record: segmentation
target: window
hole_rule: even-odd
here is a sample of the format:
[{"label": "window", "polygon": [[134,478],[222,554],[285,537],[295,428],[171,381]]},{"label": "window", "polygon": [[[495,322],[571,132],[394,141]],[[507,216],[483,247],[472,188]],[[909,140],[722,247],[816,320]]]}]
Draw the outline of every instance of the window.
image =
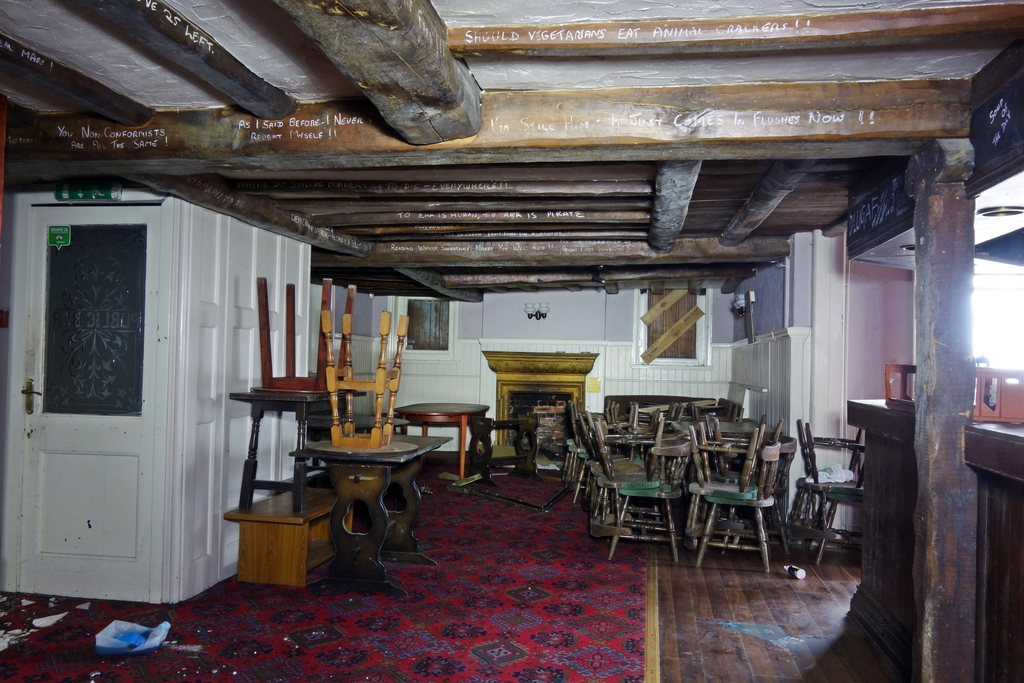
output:
[{"label": "window", "polygon": [[404,356],[411,359],[454,360],[458,326],[458,307],[449,301],[426,298],[390,297],[388,308],[394,316],[409,315],[409,327]]},{"label": "window", "polygon": [[[641,356],[696,306],[703,314],[696,323],[671,343],[650,362],[650,366],[702,366],[708,364],[710,345],[710,324],[709,297],[704,294],[695,295],[674,290],[667,290],[659,295],[640,290],[635,290],[636,327],[634,334],[634,364],[647,365]],[[642,319],[643,314],[667,300],[671,302],[665,311],[646,324]]]}]

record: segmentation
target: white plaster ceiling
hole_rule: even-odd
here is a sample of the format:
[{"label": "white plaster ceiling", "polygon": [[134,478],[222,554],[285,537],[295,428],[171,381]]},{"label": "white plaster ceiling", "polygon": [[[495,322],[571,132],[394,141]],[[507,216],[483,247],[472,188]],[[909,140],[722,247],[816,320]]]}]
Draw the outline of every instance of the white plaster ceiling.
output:
[{"label": "white plaster ceiling", "polygon": [[[793,54],[735,57],[660,57],[656,59],[606,58],[590,61],[517,57],[467,60],[482,88],[520,90],[727,84],[788,81],[969,78],[1003,46],[995,45],[885,51],[881,53],[831,52],[827,57]],[[94,19],[68,0],[3,0],[0,4],[0,31],[71,67],[97,79],[151,107],[162,109],[219,107],[229,103],[222,95],[157,55],[131,42],[117,29]],[[616,0],[435,0],[434,5],[449,27],[511,25],[548,25],[568,22],[787,16],[792,15],[964,5],[932,0],[818,1],[734,0],[664,1]],[[258,75],[304,102],[361,96],[271,0],[163,0],[200,26]],[[0,76],[0,91],[19,103],[42,111],[69,109],[68,104]],[[974,0],[970,6],[997,4],[997,0]]]}]

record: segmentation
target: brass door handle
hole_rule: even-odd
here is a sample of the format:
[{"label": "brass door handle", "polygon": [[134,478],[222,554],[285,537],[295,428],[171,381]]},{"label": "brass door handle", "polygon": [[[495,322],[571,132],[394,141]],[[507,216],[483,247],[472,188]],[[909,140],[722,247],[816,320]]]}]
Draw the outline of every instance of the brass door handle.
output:
[{"label": "brass door handle", "polygon": [[37,395],[42,396],[42,393],[34,390],[34,380],[30,378],[26,378],[24,388],[20,393],[25,396],[25,413],[30,415],[34,413],[34,396]]}]

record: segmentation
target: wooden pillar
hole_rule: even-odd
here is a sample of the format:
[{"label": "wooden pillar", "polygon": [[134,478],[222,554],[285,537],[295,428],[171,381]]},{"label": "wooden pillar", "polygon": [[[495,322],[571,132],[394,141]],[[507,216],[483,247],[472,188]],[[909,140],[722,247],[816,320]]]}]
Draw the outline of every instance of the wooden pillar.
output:
[{"label": "wooden pillar", "polygon": [[914,682],[973,681],[975,652],[977,491],[976,475],[964,463],[964,427],[971,421],[975,371],[972,353],[971,306],[974,246],[974,201],[966,196],[963,184],[973,169],[973,149],[967,140],[938,140],[912,158],[906,176],[908,190],[915,197],[916,267],[915,315],[917,370],[914,391],[916,407],[915,449],[918,472],[918,496],[915,512],[915,549],[913,570],[917,618],[914,640]]}]

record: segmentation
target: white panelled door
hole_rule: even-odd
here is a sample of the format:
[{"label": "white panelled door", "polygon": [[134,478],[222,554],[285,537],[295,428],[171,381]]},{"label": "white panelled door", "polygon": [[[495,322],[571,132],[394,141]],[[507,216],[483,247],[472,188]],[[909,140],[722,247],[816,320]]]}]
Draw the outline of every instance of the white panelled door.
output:
[{"label": "white panelled door", "polygon": [[[4,587],[10,590],[126,600],[160,601],[163,579],[168,359],[173,244],[169,210],[157,203],[128,206],[32,206],[23,196],[17,206],[13,254],[5,256],[5,265],[13,269],[10,378],[4,486]],[[70,244],[59,249],[48,245],[49,226],[70,226]],[[29,378],[33,382],[32,406],[19,395]]]}]

